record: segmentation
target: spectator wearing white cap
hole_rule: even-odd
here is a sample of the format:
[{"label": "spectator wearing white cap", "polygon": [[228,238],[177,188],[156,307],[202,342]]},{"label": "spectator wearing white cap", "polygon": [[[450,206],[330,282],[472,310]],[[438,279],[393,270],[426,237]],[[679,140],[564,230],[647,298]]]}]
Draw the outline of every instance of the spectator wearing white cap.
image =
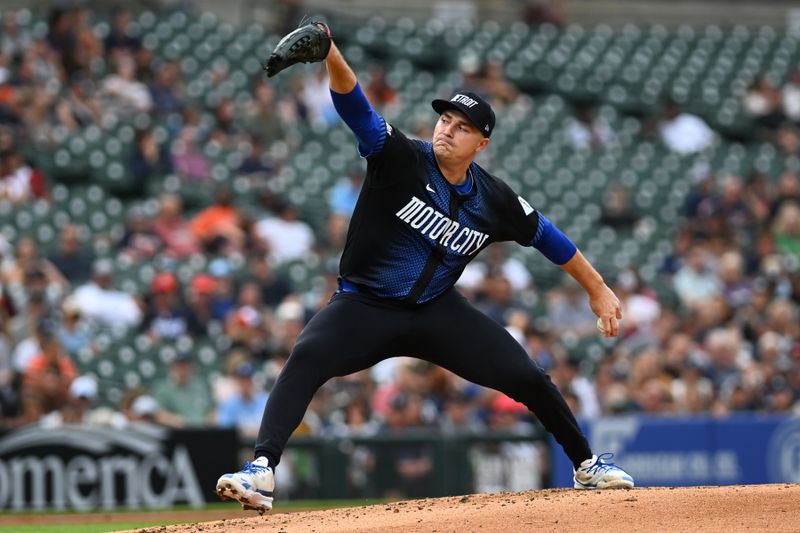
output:
[{"label": "spectator wearing white cap", "polygon": [[96,399],[98,392],[98,386],[96,381],[90,376],[85,375],[75,378],[69,388],[70,397],[82,401],[92,402]]},{"label": "spectator wearing white cap", "polygon": [[289,295],[284,300],[275,310],[274,319],[272,326],[272,331],[274,338],[278,344],[289,348],[293,347],[296,340],[303,328],[306,322],[306,311],[305,307],[300,299],[297,295]]},{"label": "spectator wearing white cap", "polygon": [[109,426],[122,429],[128,422],[122,413],[106,407],[96,407],[95,403],[98,396],[98,383],[91,375],[83,375],[74,379],[70,385],[67,400],[62,408],[47,415],[40,420],[40,424],[47,427],[54,427],[66,424],[82,424],[96,426]]},{"label": "spectator wearing white cap", "polygon": [[134,399],[131,403],[130,407],[127,412],[129,421],[133,423],[159,423],[159,415],[161,411],[158,402],[151,396],[147,394],[142,394]]}]

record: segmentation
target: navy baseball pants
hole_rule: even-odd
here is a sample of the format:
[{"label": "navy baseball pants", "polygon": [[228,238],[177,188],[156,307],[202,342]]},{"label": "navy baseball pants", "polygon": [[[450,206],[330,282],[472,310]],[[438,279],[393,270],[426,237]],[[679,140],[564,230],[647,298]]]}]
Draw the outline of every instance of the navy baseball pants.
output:
[{"label": "navy baseball pants", "polygon": [[445,368],[474,383],[498,390],[528,407],[562,446],[575,465],[592,456],[588,443],[557,387],[504,328],[472,306],[457,290],[451,289],[433,301],[414,308],[402,307],[361,294],[345,292],[335,294],[328,305],[315,315],[300,335],[292,352],[271,393],[262,419],[254,456],[266,456],[273,466],[277,465],[287,441],[300,423],[315,392],[330,378],[349,374],[368,368],[389,357],[409,356],[425,360]]}]

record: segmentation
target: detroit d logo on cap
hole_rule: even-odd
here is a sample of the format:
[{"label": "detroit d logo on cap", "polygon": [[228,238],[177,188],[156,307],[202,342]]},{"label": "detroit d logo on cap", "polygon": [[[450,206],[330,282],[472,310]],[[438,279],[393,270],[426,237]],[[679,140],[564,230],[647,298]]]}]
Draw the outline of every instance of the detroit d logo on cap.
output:
[{"label": "detroit d logo on cap", "polygon": [[464,105],[470,109],[479,103],[477,101],[465,95],[461,94],[457,94],[451,98],[451,102],[455,102],[460,103]]}]

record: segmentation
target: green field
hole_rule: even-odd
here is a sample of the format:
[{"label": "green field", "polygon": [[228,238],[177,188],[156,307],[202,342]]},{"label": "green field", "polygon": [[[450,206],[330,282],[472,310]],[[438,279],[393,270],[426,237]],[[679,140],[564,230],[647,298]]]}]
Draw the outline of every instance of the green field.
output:
[{"label": "green field", "polygon": [[[211,503],[202,509],[194,509],[187,506],[177,506],[169,509],[150,511],[130,510],[108,511],[99,511],[95,513],[81,513],[73,511],[29,511],[17,513],[6,512],[0,516],[0,533],[95,533],[153,527],[183,523],[203,522],[220,519],[219,512],[236,511],[238,506],[232,502],[226,503]],[[385,500],[301,500],[275,503],[277,512],[288,512],[307,511],[378,504]],[[148,519],[148,514],[154,515],[174,512],[186,514],[171,520]],[[258,516],[253,512],[241,512],[241,517]],[[59,523],[58,516],[65,516],[69,519]],[[80,515],[86,516],[86,523],[80,523]],[[98,521],[98,517],[110,515],[107,520]],[[24,523],[38,519],[45,523]],[[19,517],[18,522],[13,519]]]},{"label": "green field", "polygon": [[[118,522],[98,524],[40,524],[0,526],[0,532],[17,533],[95,533],[126,530],[156,526],[170,525],[180,523],[186,523],[187,521],[159,521],[155,522]],[[191,520],[192,523],[197,520]]]}]

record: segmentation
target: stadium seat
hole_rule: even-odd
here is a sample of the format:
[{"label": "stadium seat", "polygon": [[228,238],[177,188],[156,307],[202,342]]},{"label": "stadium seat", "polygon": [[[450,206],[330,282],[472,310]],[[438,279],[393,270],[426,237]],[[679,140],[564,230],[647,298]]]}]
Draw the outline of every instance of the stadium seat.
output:
[{"label": "stadium seat", "polygon": [[[406,18],[391,22],[377,15],[341,35],[342,48],[360,72],[377,61],[384,65],[388,79],[398,89],[401,105],[386,117],[408,131],[418,116],[432,118],[428,100],[443,95],[462,81],[458,61],[467,55],[503,63],[507,77],[522,90],[527,109],[510,109],[500,116],[492,142],[492,168],[530,202],[564,227],[590,254],[610,266],[641,265],[640,274],[649,282],[658,282],[658,273],[691,186],[690,169],[700,162],[742,176],[757,168],[775,179],[785,163],[773,145],[722,141],[705,155],[681,157],[670,154],[656,142],[643,139],[641,119],[670,95],[718,128],[747,137],[751,125],[740,106],[743,93],[757,76],[765,74],[782,83],[800,61],[797,35],[768,28],[677,27],[626,25],[618,28],[511,24],[459,21],[447,27],[439,20],[416,21]],[[100,124],[75,132],[54,128],[52,148],[32,142],[28,149],[52,182],[52,204],[38,203],[17,208],[0,201],[0,225],[6,238],[30,233],[46,250],[54,247],[60,227],[75,221],[93,235],[122,235],[129,200],[122,196],[128,177],[127,162],[138,121],[154,127],[160,142],[169,142],[173,124],[144,115],[130,120],[106,113]],[[187,99],[204,109],[203,124],[211,118],[206,107],[230,96],[240,104],[248,98],[251,82],[262,73],[259,60],[266,57],[278,38],[256,23],[236,28],[209,14],[157,13],[143,9],[134,19],[145,47],[154,51],[155,61],[178,60],[184,74]],[[296,204],[315,230],[324,231],[327,217],[327,192],[358,159],[350,132],[342,125],[324,130],[297,126],[287,161],[274,180],[274,186]],[[111,337],[105,348],[117,356],[95,359],[85,352],[77,356],[81,367],[96,372],[107,400],[162,375],[174,346],[156,346],[147,336]],[[618,147],[591,153],[574,149],[564,135],[575,101],[590,101],[617,137]],[[629,188],[634,205],[654,231],[640,236],[599,226],[604,191],[617,182]],[[208,144],[203,148],[211,159],[214,182],[232,184],[239,204],[254,207],[255,184],[234,174],[243,153]],[[210,187],[186,187],[179,177],[169,174],[149,185],[148,193],[179,192],[191,214],[209,201]],[[115,259],[117,281],[123,290],[144,295],[156,270],[152,265],[132,265]],[[219,368],[228,343],[221,334],[205,345],[194,342],[190,348],[209,371]],[[310,289],[324,267],[313,259],[283,267],[294,285]],[[207,267],[209,258],[198,254],[175,265],[182,286]],[[542,289],[558,283],[549,266],[530,254],[524,256]],[[16,16],[22,27],[47,29],[28,9],[21,9]],[[106,239],[93,244],[97,256],[114,255]],[[214,68],[228,71],[227,81],[216,87],[211,79]],[[109,30],[108,20],[99,20],[94,27],[100,36]],[[279,77],[273,81],[281,91],[288,81]],[[601,344],[590,344],[586,350],[601,350]]]}]

